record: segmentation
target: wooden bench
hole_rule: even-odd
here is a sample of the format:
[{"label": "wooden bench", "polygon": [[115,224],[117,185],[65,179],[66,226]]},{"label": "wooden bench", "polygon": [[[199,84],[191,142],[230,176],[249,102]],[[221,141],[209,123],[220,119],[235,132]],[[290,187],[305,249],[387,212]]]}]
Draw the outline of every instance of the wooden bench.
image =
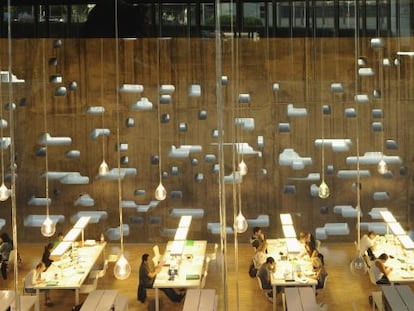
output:
[{"label": "wooden bench", "polygon": [[311,287],[287,287],[283,290],[285,291],[284,296],[286,300],[286,304],[287,310],[292,311],[319,311],[319,307],[316,302],[315,293]]},{"label": "wooden bench", "polygon": [[115,305],[114,303],[115,309],[117,311],[128,311],[128,298],[126,296],[122,295],[118,295],[115,301]]},{"label": "wooden bench", "polygon": [[188,289],[186,294],[185,303],[184,301],[183,311],[217,311],[217,304],[216,293],[215,289]]},{"label": "wooden bench", "polygon": [[383,296],[381,291],[374,291],[371,293],[372,299],[372,311],[376,311],[376,310],[380,311],[384,311],[384,309]]},{"label": "wooden bench", "polygon": [[[18,311],[28,311],[35,307],[36,300],[36,296],[20,296],[20,308]],[[14,301],[11,306],[11,310],[13,311],[17,311],[16,304],[16,301]]]},{"label": "wooden bench", "polygon": [[384,302],[388,309],[394,311],[409,311],[414,310],[414,306],[412,304],[414,297],[413,293],[409,287],[405,285],[406,286],[381,286],[384,297]]},{"label": "wooden bench", "polygon": [[118,290],[93,290],[88,296],[82,306],[80,310],[83,311],[110,311],[114,305],[118,296]]}]

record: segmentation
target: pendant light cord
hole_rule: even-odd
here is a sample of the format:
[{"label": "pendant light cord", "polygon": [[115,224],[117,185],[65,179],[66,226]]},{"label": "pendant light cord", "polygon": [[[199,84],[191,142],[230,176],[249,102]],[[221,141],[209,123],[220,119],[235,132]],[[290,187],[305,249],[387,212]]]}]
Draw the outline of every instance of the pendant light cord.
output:
[{"label": "pendant light cord", "polygon": [[116,121],[117,127],[117,132],[116,136],[117,142],[117,157],[118,179],[118,206],[119,212],[120,232],[120,236],[121,256],[124,252],[123,224],[122,198],[121,172],[121,166],[120,135],[120,122],[119,87],[119,45],[118,12],[118,0],[114,0],[115,6],[114,10],[115,14],[115,56],[116,76],[115,80],[116,84],[116,99],[117,117]]},{"label": "pendant light cord", "polygon": [[[360,251],[360,247],[361,231],[360,225],[361,205],[360,207],[361,200],[360,196],[361,196],[360,190],[361,185],[360,184],[360,172],[359,137],[359,115],[358,102],[354,101],[356,102],[356,141],[357,163],[357,183],[356,187],[357,199],[357,242],[358,252]],[[354,17],[355,31],[354,40],[355,62],[354,66],[355,92],[355,96],[358,95],[359,89],[358,65],[359,49],[359,16],[358,11],[359,1],[355,0],[354,11]]]},{"label": "pendant light cord", "polygon": [[[0,133],[2,141],[1,146],[1,170],[2,184],[4,184],[5,177],[4,160],[4,148],[5,144],[4,139],[3,120],[3,110],[4,106],[3,101],[3,92],[2,94],[3,83],[0,78],[0,100],[1,102],[0,119],[1,124],[0,129]],[[0,66],[1,68],[1,64]]]},{"label": "pendant light cord", "polygon": [[46,73],[46,62],[45,57],[46,59],[45,46],[45,38],[43,38],[42,41],[42,78],[43,100],[43,114],[44,122],[45,154],[45,186],[46,208],[46,216],[49,217],[49,190],[48,169],[48,148],[47,135],[48,131],[47,118],[47,96]]},{"label": "pendant light cord", "polygon": [[[13,259],[14,265],[14,290],[17,294],[19,292],[18,285],[18,271],[17,256],[18,252],[17,229],[17,216],[15,191],[16,181],[16,174],[15,161],[14,128],[14,109],[12,101],[13,99],[12,72],[12,45],[11,41],[12,37],[11,30],[11,0],[7,0],[7,5],[9,16],[7,20],[8,44],[8,66],[9,82],[8,86],[9,98],[9,117],[10,139],[10,149],[11,183],[11,207],[12,229],[12,234],[14,243],[15,254]],[[20,299],[16,299],[16,306],[17,310],[20,310]]]},{"label": "pendant light cord", "polygon": [[[100,92],[101,98],[101,104],[103,108],[103,110],[101,116],[102,134],[103,132],[104,134],[104,117],[105,109],[103,104],[104,102],[104,84],[103,63],[104,65],[103,58],[104,54],[103,50],[103,38],[101,38],[100,43],[100,56],[101,64],[100,62],[101,68],[100,67],[101,83],[101,88]],[[102,154],[103,162],[105,159],[105,135],[103,134],[102,137]]]},{"label": "pendant light cord", "polygon": [[157,117],[158,139],[158,168],[159,182],[160,184],[162,179],[162,175],[161,148],[161,115],[160,108],[161,110],[160,95],[160,39],[158,36],[157,41],[157,72],[158,76],[157,85],[157,103],[158,107],[157,112]]}]

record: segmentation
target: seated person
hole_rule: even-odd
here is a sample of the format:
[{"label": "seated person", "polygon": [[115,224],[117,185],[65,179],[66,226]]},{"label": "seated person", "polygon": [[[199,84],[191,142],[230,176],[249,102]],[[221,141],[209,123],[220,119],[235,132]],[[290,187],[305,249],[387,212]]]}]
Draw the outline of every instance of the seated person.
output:
[{"label": "seated person", "polygon": [[384,253],[383,253],[376,259],[375,259],[374,263],[370,268],[375,280],[377,284],[390,284],[388,277],[392,270],[392,267],[389,267],[385,265],[385,264],[388,259],[388,255]]},{"label": "seated person", "polygon": [[328,275],[320,258],[318,257],[313,257],[312,260],[313,271],[315,272],[315,275],[313,276],[317,281],[316,289],[320,289],[324,287],[324,284],[326,276]]},{"label": "seated person", "polygon": [[53,249],[54,245],[53,243],[48,243],[45,247],[42,256],[42,261],[45,265],[47,270],[47,268],[53,263],[53,260],[50,258],[52,249]]},{"label": "seated person", "polygon": [[267,252],[267,243],[264,234],[261,229],[260,227],[254,227],[253,230],[253,234],[250,240],[251,245],[255,248],[255,251],[264,251],[266,254]]},{"label": "seated person", "polygon": [[376,233],[372,231],[371,231],[364,235],[363,236],[360,241],[360,252],[361,256],[364,256],[366,253],[370,259],[371,260],[375,260],[375,256],[373,252],[375,248],[375,243]]},{"label": "seated person", "polygon": [[[139,283],[137,295],[137,299],[142,302],[145,302],[146,298],[146,288],[153,288],[153,284],[157,274],[161,271],[162,266],[158,265],[153,269],[151,269],[149,263],[148,259],[150,255],[146,253],[142,255],[142,261],[139,270]],[[169,288],[158,288],[164,292],[171,301],[176,302],[181,302],[185,295],[176,293],[175,289]]]},{"label": "seated person", "polygon": [[261,250],[258,250],[253,257],[253,262],[254,266],[256,269],[260,269],[261,266],[266,262],[267,256],[265,252]]},{"label": "seated person", "polygon": [[[24,282],[24,291],[27,293],[36,293],[36,291],[34,288],[35,285],[45,282],[46,281],[42,278],[42,274],[46,269],[46,265],[42,262],[41,262],[36,265],[35,269],[32,269],[26,276]],[[53,304],[49,296],[49,290],[42,290],[45,294],[45,302],[46,306],[53,306]]]},{"label": "seated person", "polygon": [[[268,289],[272,290],[271,279],[271,274],[275,272],[276,272],[276,263],[273,257],[267,257],[266,261],[262,265],[259,269],[257,273],[257,277],[261,280],[262,288],[266,290]],[[267,293],[268,299],[272,299],[273,295],[271,291]],[[277,288],[277,292],[280,292],[281,288]]]}]

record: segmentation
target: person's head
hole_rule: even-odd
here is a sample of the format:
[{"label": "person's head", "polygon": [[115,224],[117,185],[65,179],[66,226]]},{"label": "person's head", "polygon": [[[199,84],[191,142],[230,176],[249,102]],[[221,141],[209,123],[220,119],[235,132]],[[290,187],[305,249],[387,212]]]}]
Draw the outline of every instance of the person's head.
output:
[{"label": "person's head", "polygon": [[388,260],[388,255],[386,253],[382,253],[378,258],[380,260],[384,262]]},{"label": "person's head", "polygon": [[303,232],[300,232],[299,235],[299,239],[301,243],[305,243],[307,239],[307,234]]},{"label": "person's head", "polygon": [[275,259],[272,257],[267,257],[266,262],[265,262],[270,268],[274,268],[275,266]]},{"label": "person's head", "polygon": [[64,236],[62,232],[59,232],[57,238],[59,241],[63,241]]},{"label": "person's head", "polygon": [[147,262],[149,257],[149,254],[148,253],[144,253],[142,256],[142,262]]},{"label": "person's head", "polygon": [[373,231],[369,231],[368,233],[368,237],[373,240],[374,239],[376,238],[376,233]]},{"label": "person's head", "polygon": [[253,230],[253,235],[256,236],[260,235],[262,232],[261,233],[261,228],[259,227],[254,227]]},{"label": "person's head", "polygon": [[10,242],[11,244],[11,239],[7,233],[5,232],[3,232],[0,236],[0,242]]},{"label": "person's head", "polygon": [[318,269],[322,267],[323,265],[321,259],[318,257],[312,257],[312,265],[314,269]]},{"label": "person's head", "polygon": [[41,272],[45,271],[46,269],[46,267],[44,263],[42,262],[41,262],[37,264],[36,267],[36,271]]}]

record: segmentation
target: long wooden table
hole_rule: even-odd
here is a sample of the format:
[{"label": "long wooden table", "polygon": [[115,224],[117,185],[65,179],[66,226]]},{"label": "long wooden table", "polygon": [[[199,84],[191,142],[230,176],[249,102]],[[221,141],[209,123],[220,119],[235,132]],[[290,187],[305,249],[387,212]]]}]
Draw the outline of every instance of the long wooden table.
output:
[{"label": "long wooden table", "polygon": [[288,253],[284,239],[268,239],[268,256],[272,256],[276,262],[276,272],[272,274],[271,281],[273,296],[273,311],[277,311],[276,294],[276,290],[277,286],[286,287],[312,287],[314,292],[318,281],[312,277],[314,274],[312,270],[312,264],[309,257],[297,258],[293,255]]},{"label": "long wooden table", "polygon": [[37,299],[35,307],[36,311],[40,310],[39,301],[40,291],[43,290],[75,289],[75,304],[79,304],[79,290],[97,260],[103,252],[106,245],[105,243],[88,246],[77,248],[77,260],[75,262],[68,257],[52,263],[52,265],[41,275],[46,281],[35,286]]},{"label": "long wooden table", "polygon": [[414,250],[405,250],[400,244],[396,237],[392,235],[387,235],[385,236],[377,236],[376,241],[376,246],[374,252],[375,256],[377,257],[384,253],[388,254],[389,258],[386,263],[386,265],[392,267],[393,269],[389,275],[387,276],[391,284],[398,283],[410,283],[414,282]]},{"label": "long wooden table", "polygon": [[[155,289],[155,307],[156,311],[159,311],[159,288],[199,288],[201,282],[202,272],[205,256],[207,241],[185,241],[184,246],[180,254],[175,253],[174,246],[174,241],[170,241],[167,243],[166,250],[161,260],[163,266],[160,272],[158,273],[153,285]],[[169,274],[169,269],[173,266],[177,269],[177,274],[172,280]]]},{"label": "long wooden table", "polygon": [[319,311],[319,307],[316,302],[315,293],[312,288],[308,287],[291,287],[289,288],[285,288],[285,293],[287,310],[292,311]]},{"label": "long wooden table", "polygon": [[414,311],[414,295],[410,287],[406,285],[397,285],[393,286],[381,286],[382,291],[384,296],[386,305],[393,311]]}]

